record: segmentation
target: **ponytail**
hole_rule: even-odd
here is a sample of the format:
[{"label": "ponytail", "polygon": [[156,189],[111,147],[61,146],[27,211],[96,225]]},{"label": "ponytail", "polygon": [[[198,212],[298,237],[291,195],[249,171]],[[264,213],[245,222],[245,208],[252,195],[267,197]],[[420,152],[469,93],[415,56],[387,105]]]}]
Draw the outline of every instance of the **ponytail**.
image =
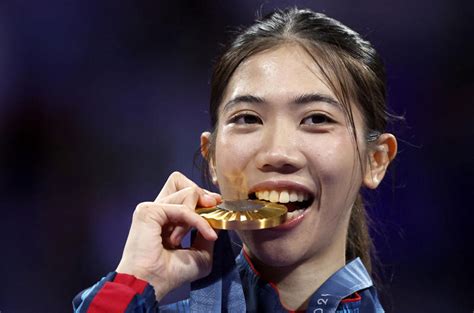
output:
[{"label": "ponytail", "polygon": [[361,195],[359,193],[352,209],[348,230],[346,249],[346,260],[351,260],[357,257],[360,257],[369,274],[372,274],[372,269],[371,254],[373,249],[374,249],[372,240],[369,233],[368,216],[367,218],[364,202]]}]

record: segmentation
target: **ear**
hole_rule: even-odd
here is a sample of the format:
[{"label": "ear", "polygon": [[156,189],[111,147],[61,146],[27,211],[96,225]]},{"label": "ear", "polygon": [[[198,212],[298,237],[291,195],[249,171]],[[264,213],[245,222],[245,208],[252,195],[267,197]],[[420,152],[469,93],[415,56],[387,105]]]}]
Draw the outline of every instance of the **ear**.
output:
[{"label": "ear", "polygon": [[208,162],[209,170],[212,179],[213,185],[214,183],[217,187],[217,176],[215,168],[214,160],[209,156],[209,148],[211,144],[211,133],[209,132],[203,132],[201,135],[200,140],[200,144],[201,154],[206,161]]},{"label": "ear", "polygon": [[394,135],[387,133],[385,133],[380,135],[376,142],[372,145],[374,146],[369,145],[368,158],[363,183],[367,188],[374,189],[378,187],[384,176],[391,161],[395,158],[397,151],[397,141]]}]

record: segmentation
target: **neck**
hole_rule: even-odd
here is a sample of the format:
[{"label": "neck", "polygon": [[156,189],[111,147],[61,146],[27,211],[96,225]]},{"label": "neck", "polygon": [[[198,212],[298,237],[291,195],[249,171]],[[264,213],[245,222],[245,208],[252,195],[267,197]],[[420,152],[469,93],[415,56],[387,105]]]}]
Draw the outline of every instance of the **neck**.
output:
[{"label": "neck", "polygon": [[329,277],[345,265],[345,244],[343,249],[333,249],[322,254],[303,261],[298,264],[280,267],[273,267],[262,263],[250,253],[248,249],[245,250],[248,253],[253,265],[260,274],[263,279],[276,285],[281,302],[283,306],[290,310],[303,310],[307,308],[310,298]]}]

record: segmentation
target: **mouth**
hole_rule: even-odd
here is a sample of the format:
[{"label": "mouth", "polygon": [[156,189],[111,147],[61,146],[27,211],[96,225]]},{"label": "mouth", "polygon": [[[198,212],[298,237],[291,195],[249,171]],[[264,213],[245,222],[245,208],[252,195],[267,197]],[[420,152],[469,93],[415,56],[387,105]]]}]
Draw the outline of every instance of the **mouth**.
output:
[{"label": "mouth", "polygon": [[285,190],[261,190],[249,194],[249,199],[267,201],[284,205],[288,208],[287,219],[290,220],[296,218],[304,213],[306,209],[310,207],[314,201],[315,196],[305,191]]}]

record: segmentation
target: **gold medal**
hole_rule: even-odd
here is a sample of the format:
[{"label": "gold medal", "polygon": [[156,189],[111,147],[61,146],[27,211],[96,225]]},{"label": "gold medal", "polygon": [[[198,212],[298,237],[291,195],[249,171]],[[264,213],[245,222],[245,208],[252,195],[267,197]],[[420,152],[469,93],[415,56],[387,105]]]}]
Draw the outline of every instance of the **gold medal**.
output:
[{"label": "gold medal", "polygon": [[287,211],[286,206],[280,204],[257,200],[232,200],[225,201],[214,207],[206,208],[197,208],[196,211],[199,215],[206,219],[213,228],[218,229],[251,230],[263,229],[278,226],[286,221]]}]

